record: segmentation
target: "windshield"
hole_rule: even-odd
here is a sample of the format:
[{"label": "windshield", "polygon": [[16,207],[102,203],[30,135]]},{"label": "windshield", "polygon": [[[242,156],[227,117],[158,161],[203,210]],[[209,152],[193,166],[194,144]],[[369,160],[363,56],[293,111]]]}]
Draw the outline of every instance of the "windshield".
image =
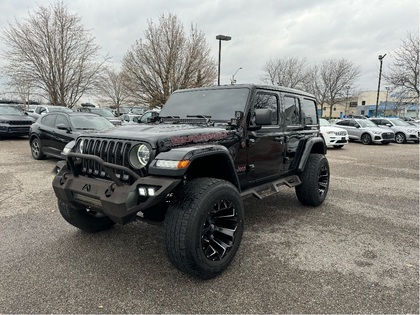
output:
[{"label": "windshield", "polygon": [[160,117],[173,116],[178,116],[181,118],[187,118],[188,115],[200,115],[211,116],[212,121],[227,121],[234,117],[235,117],[235,111],[244,111],[249,93],[249,88],[234,88],[230,89],[220,89],[198,90],[193,90],[171,94],[171,96],[163,107],[159,115]]},{"label": "windshield", "polygon": [[320,126],[331,126],[330,122],[325,119],[319,119],[320,123]]},{"label": "windshield", "polygon": [[373,122],[371,120],[365,119],[360,119],[356,121],[363,127],[377,127],[377,125]]},{"label": "windshield", "polygon": [[100,109],[94,108],[96,109],[91,109],[91,112],[99,115],[105,117],[111,118],[115,118],[115,117],[112,113],[111,111],[104,109]]},{"label": "windshield", "polygon": [[399,119],[394,119],[390,121],[396,126],[411,126],[409,127],[413,126],[411,125],[407,122],[403,120]]},{"label": "windshield", "polygon": [[113,128],[114,126],[110,121],[103,117],[91,115],[87,116],[82,115],[78,116],[71,116],[70,119],[72,124],[75,129],[92,130],[100,130],[104,129]]},{"label": "windshield", "polygon": [[24,115],[17,107],[9,106],[0,106],[0,114],[5,115]]}]

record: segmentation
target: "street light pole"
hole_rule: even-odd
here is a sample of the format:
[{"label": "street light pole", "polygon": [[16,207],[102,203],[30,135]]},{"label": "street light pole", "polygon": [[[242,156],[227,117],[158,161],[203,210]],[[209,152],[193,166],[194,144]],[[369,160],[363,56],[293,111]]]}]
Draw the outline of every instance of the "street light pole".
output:
[{"label": "street light pole", "polygon": [[239,67],[236,71],[232,76],[231,83],[231,85],[234,85],[236,83],[235,76],[240,69],[242,69],[242,67]]},{"label": "street light pole", "polygon": [[388,85],[386,88],[385,86],[386,92],[386,100],[384,110],[384,115],[386,118],[386,111],[388,99],[388,95],[390,88]]},{"label": "street light pole", "polygon": [[350,86],[345,86],[346,92],[346,97],[345,112],[345,116],[347,116],[347,113],[349,109],[348,102],[348,97]]},{"label": "street light pole", "polygon": [[382,55],[379,55],[378,58],[380,62],[380,69],[379,74],[378,87],[376,103],[375,113],[375,117],[378,117],[378,106],[379,100],[380,86],[381,80],[382,68],[383,60],[386,55],[386,54]]},{"label": "street light pole", "polygon": [[219,40],[219,50],[218,67],[218,85],[220,85],[220,75],[221,57],[221,41],[227,41],[231,40],[231,38],[230,36],[222,35],[218,35],[217,34],[216,39]]}]

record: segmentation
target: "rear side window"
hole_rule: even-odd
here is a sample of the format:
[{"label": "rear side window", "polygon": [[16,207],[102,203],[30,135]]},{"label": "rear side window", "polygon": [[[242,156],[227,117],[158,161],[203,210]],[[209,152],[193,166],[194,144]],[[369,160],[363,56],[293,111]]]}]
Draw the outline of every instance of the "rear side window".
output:
[{"label": "rear side window", "polygon": [[47,126],[50,127],[55,127],[55,122],[57,115],[55,114],[49,114],[51,115],[47,115],[42,118],[42,123]]},{"label": "rear side window", "polygon": [[314,100],[304,98],[302,102],[301,110],[302,114],[302,116],[304,119],[305,125],[315,125],[318,123],[317,119],[316,108],[316,104]]},{"label": "rear side window", "polygon": [[338,125],[349,126],[349,121],[347,120],[342,120],[344,121],[340,121],[336,123]]}]

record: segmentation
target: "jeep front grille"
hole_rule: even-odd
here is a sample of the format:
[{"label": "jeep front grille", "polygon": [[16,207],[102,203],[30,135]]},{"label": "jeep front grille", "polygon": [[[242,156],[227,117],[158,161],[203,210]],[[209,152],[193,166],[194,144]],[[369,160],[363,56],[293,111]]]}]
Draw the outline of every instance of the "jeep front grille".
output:
[{"label": "jeep front grille", "polygon": [[11,120],[13,121],[8,121],[9,125],[20,126],[29,126],[33,123],[31,121],[17,120]]},{"label": "jeep front grille", "polygon": [[[129,152],[132,146],[132,142],[121,140],[95,139],[94,138],[84,138],[83,153],[84,154],[94,155],[99,157],[106,162],[126,167],[131,169],[129,162]],[[93,160],[87,159],[82,159],[81,164],[81,170],[82,174],[106,179],[110,178],[98,163]],[[128,173],[116,168],[114,171],[117,177],[123,182],[130,182],[130,177]]]}]

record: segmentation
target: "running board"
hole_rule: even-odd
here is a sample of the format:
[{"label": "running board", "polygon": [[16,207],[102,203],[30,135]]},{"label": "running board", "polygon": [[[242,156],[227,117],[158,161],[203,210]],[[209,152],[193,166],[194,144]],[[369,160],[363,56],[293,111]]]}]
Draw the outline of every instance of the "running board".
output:
[{"label": "running board", "polygon": [[279,192],[279,186],[285,185],[291,188],[301,184],[300,176],[294,175],[282,179],[261,185],[241,192],[241,197],[245,199],[251,196],[253,196],[259,199],[262,199],[266,197],[270,196]]}]

